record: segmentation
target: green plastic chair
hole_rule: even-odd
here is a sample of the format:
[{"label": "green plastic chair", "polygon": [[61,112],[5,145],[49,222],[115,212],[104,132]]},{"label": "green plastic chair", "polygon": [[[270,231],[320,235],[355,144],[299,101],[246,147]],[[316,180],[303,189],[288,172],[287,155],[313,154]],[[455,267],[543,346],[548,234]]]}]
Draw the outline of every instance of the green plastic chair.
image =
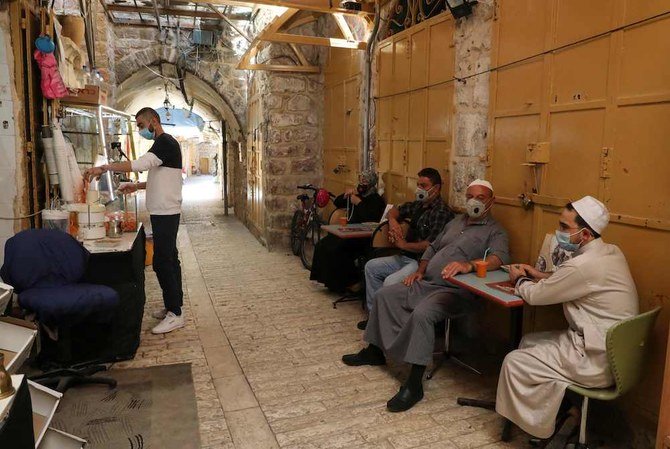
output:
[{"label": "green plastic chair", "polygon": [[602,389],[592,388],[585,388],[575,385],[569,385],[568,389],[583,396],[579,440],[578,448],[586,448],[586,427],[589,399],[611,401],[623,395],[635,386],[640,379],[648,346],[647,342],[648,336],[661,309],[660,307],[650,311],[619,322],[611,327],[607,332],[606,339],[606,351],[615,382],[614,386]]}]

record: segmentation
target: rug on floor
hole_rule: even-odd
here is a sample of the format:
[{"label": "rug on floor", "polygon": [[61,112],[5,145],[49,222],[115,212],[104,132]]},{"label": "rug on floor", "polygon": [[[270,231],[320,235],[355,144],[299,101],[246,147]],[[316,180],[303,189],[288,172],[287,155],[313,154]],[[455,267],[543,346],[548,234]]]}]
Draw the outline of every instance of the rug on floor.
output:
[{"label": "rug on floor", "polygon": [[88,440],[87,449],[196,449],[200,447],[197,408],[190,363],[144,368],[111,370],[100,374],[117,379],[118,386],[112,390],[100,385],[85,385],[72,388],[65,392],[51,426]]}]

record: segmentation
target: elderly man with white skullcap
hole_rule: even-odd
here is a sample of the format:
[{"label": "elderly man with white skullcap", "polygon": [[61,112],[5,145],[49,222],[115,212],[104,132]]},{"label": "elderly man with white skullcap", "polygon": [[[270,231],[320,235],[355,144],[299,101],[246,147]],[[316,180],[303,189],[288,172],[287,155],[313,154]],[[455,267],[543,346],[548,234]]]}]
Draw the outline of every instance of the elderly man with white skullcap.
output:
[{"label": "elderly man with white skullcap", "polygon": [[531,306],[562,304],[569,327],[566,331],[534,333],[525,336],[518,349],[507,355],[501,370],[497,392],[496,411],[516,424],[529,434],[539,438],[549,438],[554,432],[555,420],[568,385],[575,384],[589,388],[605,388],[614,383],[606,352],[606,332],[616,322],[638,315],[638,299],[635,285],[624,255],[617,246],[605,243],[600,237],[609,222],[609,213],[601,202],[589,195],[580,200],[567,204],[559,217],[559,228],[556,232],[558,243],[563,249],[574,252],[572,258],[560,265],[554,273],[542,273],[526,265],[511,265],[510,278],[516,285],[516,292]]},{"label": "elderly man with white skullcap", "polygon": [[489,214],[494,202],[493,188],[489,182],[477,179],[468,186],[466,193],[466,214],[460,215],[448,222],[422,255],[417,271],[409,276],[401,283],[383,287],[375,294],[364,338],[369,345],[358,353],[345,355],[342,359],[345,364],[352,366],[385,364],[386,356],[412,365],[409,377],[396,395],[387,402],[387,409],[393,413],[408,410],[423,398],[422,378],[428,363],[432,361],[435,334],[434,325],[448,316],[462,311],[472,302],[470,294],[449,283],[447,279],[456,274],[474,271],[473,261],[482,259],[488,248],[488,270],[495,270],[509,259],[508,238],[506,232]]}]

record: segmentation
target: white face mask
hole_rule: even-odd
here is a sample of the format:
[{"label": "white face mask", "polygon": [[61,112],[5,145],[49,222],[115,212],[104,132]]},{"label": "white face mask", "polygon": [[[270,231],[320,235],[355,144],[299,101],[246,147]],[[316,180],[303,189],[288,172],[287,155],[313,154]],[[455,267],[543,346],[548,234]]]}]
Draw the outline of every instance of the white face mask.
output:
[{"label": "white face mask", "polygon": [[466,207],[467,215],[471,218],[480,218],[489,210],[490,206],[487,207],[485,203],[480,200],[472,198],[466,201]]},{"label": "white face mask", "polygon": [[419,187],[418,186],[415,192],[415,196],[417,201],[422,201],[424,202],[428,200],[431,191],[436,186],[434,186],[427,190],[426,190]]}]

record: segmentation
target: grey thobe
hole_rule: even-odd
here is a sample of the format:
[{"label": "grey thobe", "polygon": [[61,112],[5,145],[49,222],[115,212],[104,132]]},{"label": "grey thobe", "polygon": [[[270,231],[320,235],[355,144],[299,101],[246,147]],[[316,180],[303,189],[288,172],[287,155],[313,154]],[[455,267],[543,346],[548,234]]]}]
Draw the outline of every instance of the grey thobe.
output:
[{"label": "grey thobe", "polygon": [[487,248],[490,248],[489,255],[496,255],[506,264],[509,258],[508,239],[506,232],[493,218],[489,217],[477,223],[467,224],[467,216],[460,215],[448,223],[424,253],[421,259],[428,261],[424,278],[408,287],[401,283],[385,287],[379,290],[375,296],[364,336],[365,341],[383,349],[386,354],[393,359],[419,365],[427,365],[431,362],[434,343],[434,324],[466,308],[470,295],[442,279],[441,273],[445,266],[452,262],[458,261],[462,262],[482,258]]},{"label": "grey thobe", "polygon": [[569,324],[569,330],[528,334],[522,341],[519,349],[508,354],[502,366],[498,385],[496,407],[497,412],[515,423],[526,432],[539,438],[549,438],[554,430],[556,417],[567,386],[573,384],[593,388],[603,388],[612,385],[613,380],[606,354],[606,334],[608,329],[618,321],[638,315],[638,299],[636,289],[625,258],[620,249],[597,238],[573,254],[573,258],[563,263],[552,276],[536,283],[529,281],[518,284],[517,291],[529,305],[545,305],[562,303],[565,316]]}]

